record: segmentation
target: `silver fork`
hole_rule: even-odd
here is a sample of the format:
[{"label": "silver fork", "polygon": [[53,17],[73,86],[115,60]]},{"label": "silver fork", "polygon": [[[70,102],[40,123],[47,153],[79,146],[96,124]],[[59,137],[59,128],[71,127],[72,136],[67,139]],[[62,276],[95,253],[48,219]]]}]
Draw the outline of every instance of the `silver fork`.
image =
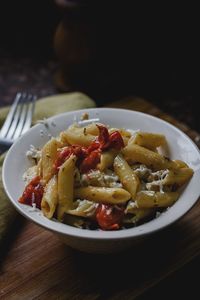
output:
[{"label": "silver fork", "polygon": [[30,128],[35,105],[35,101],[37,97],[31,94],[23,93],[17,93],[17,94],[4,123],[0,131],[0,150],[5,150],[9,148],[17,138],[18,138],[23,134]]}]

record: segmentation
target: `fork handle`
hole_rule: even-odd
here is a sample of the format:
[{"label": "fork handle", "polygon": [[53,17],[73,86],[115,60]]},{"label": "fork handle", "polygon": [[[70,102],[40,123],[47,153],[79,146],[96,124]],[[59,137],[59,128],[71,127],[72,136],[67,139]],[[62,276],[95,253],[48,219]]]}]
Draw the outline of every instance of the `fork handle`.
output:
[{"label": "fork handle", "polygon": [[13,143],[10,141],[5,141],[5,140],[0,138],[0,154],[4,152],[9,149],[12,145]]}]

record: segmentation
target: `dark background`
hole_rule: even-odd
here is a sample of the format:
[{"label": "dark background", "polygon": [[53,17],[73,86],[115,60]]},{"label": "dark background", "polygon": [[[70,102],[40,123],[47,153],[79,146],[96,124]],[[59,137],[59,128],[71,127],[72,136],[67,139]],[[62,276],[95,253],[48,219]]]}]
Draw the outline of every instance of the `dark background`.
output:
[{"label": "dark background", "polygon": [[[70,70],[69,77],[73,76],[73,84],[67,86],[68,91],[79,90],[86,92],[95,99],[98,105],[124,96],[133,95],[144,97],[178,119],[186,123],[194,129],[200,130],[198,103],[198,96],[193,96],[195,77],[195,49],[193,40],[195,25],[193,21],[193,12],[182,4],[178,7],[168,5],[153,7],[149,5],[139,7],[131,1],[102,1],[82,1],[82,6],[79,13],[80,19],[84,14],[85,22],[89,23],[91,27],[92,44],[91,59],[92,63],[88,65],[87,72],[82,74],[81,69],[76,66]],[[53,43],[53,38],[58,24],[65,14],[53,1],[1,1],[0,10],[0,105],[10,104],[16,92],[20,90],[27,90],[36,93],[38,97],[60,92],[55,80],[55,75],[59,67],[59,62],[55,54]],[[148,293],[146,297],[163,297],[163,292],[168,296],[172,295],[176,296],[195,295],[198,284],[193,272],[198,271],[199,259],[186,268]],[[77,14],[69,10],[69,18],[77,18]]]},{"label": "dark background", "polygon": [[[193,128],[199,130],[200,126],[198,120],[198,96],[192,96],[195,79],[195,47],[193,39],[195,34],[196,26],[194,22],[193,11],[183,5],[177,7],[168,5],[158,6],[133,4],[133,1],[80,1],[82,5],[78,16],[74,17],[73,9],[67,9],[69,18],[74,22],[83,16],[85,21],[91,28],[91,50],[90,54],[91,62],[86,68],[85,74],[80,67],[77,72],[77,66],[71,66],[69,77],[73,77],[73,84],[68,86],[68,90],[81,90],[87,93],[101,105],[105,102],[131,94],[145,97]],[[16,91],[23,89],[33,90],[39,96],[48,95],[59,91],[55,83],[54,76],[59,65],[53,46],[53,39],[58,24],[64,15],[64,11],[53,1],[22,1],[2,1],[0,9],[0,103],[5,104],[12,100]],[[77,1],[68,1],[72,4]]]}]

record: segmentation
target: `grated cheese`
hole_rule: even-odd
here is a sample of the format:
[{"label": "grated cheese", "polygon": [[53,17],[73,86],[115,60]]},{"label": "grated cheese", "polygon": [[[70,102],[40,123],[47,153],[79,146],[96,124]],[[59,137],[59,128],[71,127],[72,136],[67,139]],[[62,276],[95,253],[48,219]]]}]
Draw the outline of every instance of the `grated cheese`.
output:
[{"label": "grated cheese", "polygon": [[37,149],[34,145],[30,145],[30,149],[26,152],[26,156],[30,159],[30,158],[32,159],[36,159],[38,160],[41,156],[41,151]]},{"label": "grated cheese", "polygon": [[28,212],[33,212],[37,211],[36,204],[37,203],[32,203],[32,206],[28,208]]},{"label": "grated cheese", "polygon": [[143,178],[150,175],[151,173],[152,175],[152,170],[146,167],[146,166],[142,164],[137,168],[135,169],[133,165],[133,169],[136,174],[139,178]]},{"label": "grated cheese", "polygon": [[169,172],[169,170],[167,169],[165,170],[163,170],[155,172],[151,174],[153,177],[157,177],[158,179],[146,184],[146,188],[149,190],[151,190],[153,186],[159,186],[159,189],[161,193],[164,193],[163,188],[163,181],[165,177],[166,177]]},{"label": "grated cheese", "polygon": [[98,186],[107,187],[122,187],[122,185],[119,181],[119,179],[117,175],[113,172],[110,170],[106,170],[105,172],[101,172],[98,170],[94,170],[90,172],[89,173],[80,175],[79,183],[81,186],[90,185],[98,184]]}]

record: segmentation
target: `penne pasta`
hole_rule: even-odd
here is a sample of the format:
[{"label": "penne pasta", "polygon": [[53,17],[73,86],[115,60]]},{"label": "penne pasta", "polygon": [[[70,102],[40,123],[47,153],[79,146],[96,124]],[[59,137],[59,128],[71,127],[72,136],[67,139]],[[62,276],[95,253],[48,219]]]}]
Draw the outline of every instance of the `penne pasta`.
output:
[{"label": "penne pasta", "polygon": [[58,201],[58,186],[57,177],[55,174],[49,181],[46,186],[45,189],[41,204],[41,208],[44,215],[49,219],[53,217],[54,212],[55,212]]},{"label": "penne pasta", "polygon": [[60,133],[58,139],[57,139],[61,144],[61,148],[62,148],[69,145],[68,140],[67,142],[67,138],[65,132],[66,131],[64,131]]},{"label": "penne pasta", "polygon": [[93,124],[90,124],[87,126],[83,128],[83,132],[85,131],[86,134],[95,135],[93,136],[98,136],[99,130],[95,123],[91,123]]},{"label": "penne pasta", "polygon": [[172,185],[177,184],[175,185],[181,186],[190,180],[190,179],[193,175],[194,172],[193,171],[191,168],[184,168],[184,167],[177,170],[170,170],[166,177],[165,177],[163,181],[163,185]]},{"label": "penne pasta", "polygon": [[110,151],[103,152],[101,155],[100,159],[100,163],[97,165],[97,169],[100,169],[98,170],[103,171],[112,166],[115,158],[118,152],[119,151],[114,150],[110,150]]},{"label": "penne pasta", "polygon": [[[161,187],[169,186],[174,190],[188,182],[193,175],[193,170],[190,168],[180,168],[182,169],[174,170],[167,170],[163,172],[159,171],[158,171],[150,176],[150,179],[155,177],[156,176],[160,176],[160,179],[154,180],[154,179],[146,184],[147,189],[150,190],[155,190],[155,188],[156,186]],[[162,174],[157,174],[159,172]]]},{"label": "penne pasta", "polygon": [[76,145],[85,146],[89,146],[91,143],[95,138],[95,136],[91,134],[87,133],[87,131],[85,127],[79,127],[75,124],[71,126],[64,132],[66,141],[71,145],[75,144]]},{"label": "penne pasta", "polygon": [[45,146],[42,148],[41,157],[41,175],[44,182],[47,183],[49,180],[54,174],[54,170],[53,166],[57,156],[57,149],[58,149],[60,145],[58,141],[54,138],[53,138],[48,142],[47,142]]},{"label": "penne pasta", "polygon": [[184,162],[180,160],[174,160],[175,164],[176,163],[178,168],[189,168],[189,166]]},{"label": "penne pasta", "polygon": [[42,177],[42,158],[40,158],[39,162],[38,160],[37,169],[37,175],[41,177]]},{"label": "penne pasta", "polygon": [[102,203],[117,204],[127,202],[131,197],[130,193],[124,189],[120,188],[115,188],[99,187],[87,186],[89,187],[84,187],[76,189],[75,188],[74,194],[75,198],[86,199],[90,201],[99,202],[97,203]]},{"label": "penne pasta", "polygon": [[172,161],[168,158],[165,157],[158,153],[156,153],[150,150],[135,144],[128,144],[122,151],[124,157],[128,162],[132,164],[138,162],[143,164],[153,169],[153,170],[170,169],[177,169],[177,164],[173,161]]},{"label": "penne pasta", "polygon": [[158,147],[163,146],[166,144],[166,140],[164,135],[152,133],[144,132],[136,132],[133,139],[130,140],[131,143],[134,143],[149,149],[151,150],[155,150]]},{"label": "penne pasta", "polygon": [[126,161],[121,155],[117,155],[117,156],[114,161],[114,165],[113,163],[115,173],[117,174],[124,188],[131,194],[132,198],[133,200],[135,196],[137,191],[138,191],[140,184],[139,178],[138,177],[131,168]]},{"label": "penne pasta", "polygon": [[167,208],[168,207],[175,203],[179,196],[179,193],[177,192],[165,192],[165,193],[150,191],[142,191],[138,192],[135,199],[137,207],[140,208],[146,208],[163,207]]},{"label": "penne pasta", "polygon": [[74,179],[75,167],[76,157],[72,154],[64,163],[60,168],[58,174],[58,208],[57,212],[58,220],[63,220],[64,215],[68,210],[73,208],[74,188]]},{"label": "penne pasta", "polygon": [[72,209],[67,211],[68,214],[81,217],[90,217],[94,216],[96,209],[96,203],[92,202],[94,201],[82,200],[77,200],[75,204],[76,208]]}]

